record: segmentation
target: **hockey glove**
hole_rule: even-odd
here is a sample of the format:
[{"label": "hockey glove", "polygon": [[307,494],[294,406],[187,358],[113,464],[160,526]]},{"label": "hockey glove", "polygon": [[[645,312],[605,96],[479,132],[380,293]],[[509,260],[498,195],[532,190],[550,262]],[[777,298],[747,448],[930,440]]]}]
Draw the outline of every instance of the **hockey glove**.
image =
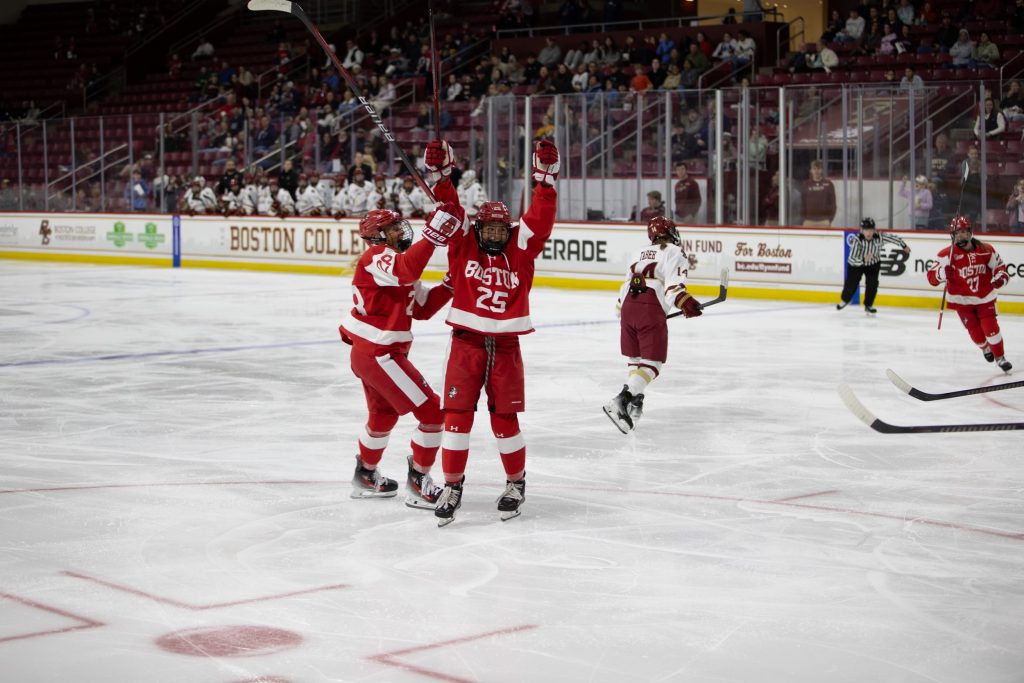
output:
[{"label": "hockey glove", "polygon": [[689,318],[697,317],[702,315],[702,305],[693,297],[684,291],[677,296],[675,300],[676,307],[682,310],[684,317]]},{"label": "hockey glove", "polygon": [[559,154],[556,146],[550,141],[545,139],[540,141],[536,146],[532,163],[532,173],[535,181],[545,186],[552,187],[558,175],[560,167]]},{"label": "hockey glove", "polygon": [[463,224],[465,214],[463,209],[455,203],[445,202],[440,205],[429,217],[422,231],[424,238],[438,247],[445,247],[449,239]]},{"label": "hockey glove", "polygon": [[450,176],[454,162],[454,153],[450,145],[445,141],[435,140],[428,143],[425,153],[424,160],[424,164],[426,169],[434,179],[439,179]]},{"label": "hockey glove", "polygon": [[994,274],[991,281],[992,285],[995,289],[999,289],[1006,285],[1009,281],[1009,276],[1006,271],[1001,270]]}]

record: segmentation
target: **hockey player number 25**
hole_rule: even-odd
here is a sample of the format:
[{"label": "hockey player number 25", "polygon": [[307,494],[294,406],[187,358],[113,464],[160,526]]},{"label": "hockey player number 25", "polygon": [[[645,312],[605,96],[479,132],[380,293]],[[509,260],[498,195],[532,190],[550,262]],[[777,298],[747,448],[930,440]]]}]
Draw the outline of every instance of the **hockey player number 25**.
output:
[{"label": "hockey player number 25", "polygon": [[[503,313],[506,309],[506,304],[505,299],[508,295],[508,292],[498,291],[494,291],[485,287],[478,287],[477,290],[480,295],[476,302],[476,307],[491,311],[497,313]],[[486,303],[489,299],[491,304]]]}]

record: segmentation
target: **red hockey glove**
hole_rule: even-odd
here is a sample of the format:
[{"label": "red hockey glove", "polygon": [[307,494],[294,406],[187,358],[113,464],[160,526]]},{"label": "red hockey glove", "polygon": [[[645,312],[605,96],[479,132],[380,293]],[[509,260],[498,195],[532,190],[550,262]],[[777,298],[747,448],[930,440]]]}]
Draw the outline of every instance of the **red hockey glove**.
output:
[{"label": "red hockey glove", "polygon": [[426,170],[436,178],[446,177],[450,175],[454,164],[454,153],[450,145],[443,141],[435,140],[429,142],[425,151],[424,162]]},{"label": "red hockey glove", "polygon": [[424,238],[436,246],[445,247],[449,239],[463,224],[465,214],[463,209],[455,203],[445,202],[438,207],[429,217],[422,231]]},{"label": "red hockey glove", "polygon": [[999,289],[1006,285],[1009,281],[1009,277],[1006,271],[999,271],[994,274],[991,281],[992,285],[995,289]]},{"label": "red hockey glove", "polygon": [[675,300],[675,305],[683,311],[684,317],[689,318],[697,317],[702,315],[702,305],[693,297],[684,291],[677,296]]},{"label": "red hockey glove", "polygon": [[558,175],[560,167],[559,154],[556,146],[549,140],[544,139],[536,145],[533,157],[533,177],[535,181],[545,186],[552,187]]}]

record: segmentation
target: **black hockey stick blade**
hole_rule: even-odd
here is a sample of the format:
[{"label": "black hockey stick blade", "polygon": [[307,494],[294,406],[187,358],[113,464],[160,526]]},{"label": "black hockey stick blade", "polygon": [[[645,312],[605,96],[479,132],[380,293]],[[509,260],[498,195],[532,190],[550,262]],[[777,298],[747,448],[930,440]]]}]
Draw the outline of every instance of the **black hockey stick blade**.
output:
[{"label": "black hockey stick blade", "polygon": [[856,396],[848,385],[843,384],[838,387],[838,392],[841,399],[850,411],[859,419],[875,431],[888,434],[972,432],[1024,430],[1024,422],[962,424],[938,425],[916,425],[904,426],[887,423],[879,419],[864,406]]},{"label": "black hockey stick blade", "polygon": [[933,401],[986,393],[1024,387],[1024,381],[1019,381],[989,386],[938,393],[925,392],[912,386],[891,369],[886,369],[886,374],[892,383],[903,392],[921,401]]},{"label": "black hockey stick blade", "polygon": [[[729,277],[729,268],[723,268],[720,277],[720,282],[719,295],[715,298],[701,304],[701,309],[720,303],[726,300],[728,291]],[[684,314],[680,311],[666,316],[667,320]]]},{"label": "black hockey stick blade", "polygon": [[384,139],[391,145],[398,157],[406,167],[415,181],[432,202],[436,201],[434,193],[385,124],[381,116],[363,94],[357,83],[344,67],[319,30],[312,22],[298,3],[287,0],[249,0],[247,7],[253,11],[277,11],[291,14],[300,20],[325,52],[357,100],[361,104],[380,131]]}]

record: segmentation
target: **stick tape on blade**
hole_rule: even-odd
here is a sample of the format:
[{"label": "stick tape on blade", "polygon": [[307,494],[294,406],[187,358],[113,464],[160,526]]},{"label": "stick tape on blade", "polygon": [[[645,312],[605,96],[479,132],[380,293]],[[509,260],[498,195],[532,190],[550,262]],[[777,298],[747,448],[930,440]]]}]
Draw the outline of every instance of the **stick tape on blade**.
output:
[{"label": "stick tape on blade", "polygon": [[268,10],[292,13],[292,2],[289,0],[249,0],[247,6],[250,11],[264,11]]}]

